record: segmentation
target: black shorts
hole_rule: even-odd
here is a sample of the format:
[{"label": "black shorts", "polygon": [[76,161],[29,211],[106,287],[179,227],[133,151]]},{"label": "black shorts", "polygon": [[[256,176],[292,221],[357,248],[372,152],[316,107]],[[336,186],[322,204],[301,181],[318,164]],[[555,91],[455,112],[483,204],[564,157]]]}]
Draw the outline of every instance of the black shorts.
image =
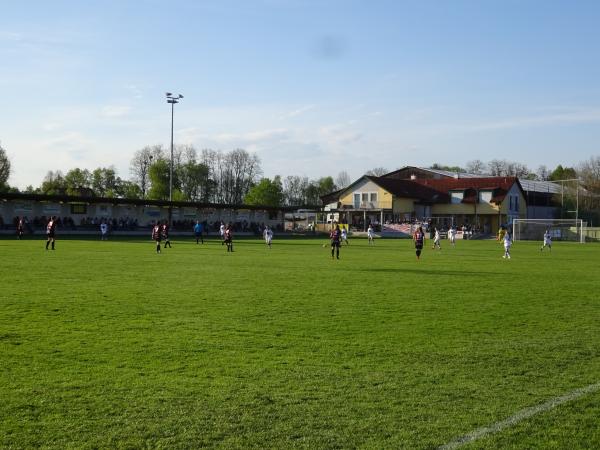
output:
[{"label": "black shorts", "polygon": [[331,241],[331,247],[338,247],[340,246],[340,242],[338,241]]},{"label": "black shorts", "polygon": [[420,250],[424,249],[423,248],[423,244],[415,244],[415,249]]},{"label": "black shorts", "polygon": [[47,236],[50,240],[50,238],[55,238],[55,232],[49,232],[48,231]]},{"label": "black shorts", "polygon": [[160,243],[162,239],[160,238],[162,237],[157,237],[153,239],[156,241],[154,242]]}]

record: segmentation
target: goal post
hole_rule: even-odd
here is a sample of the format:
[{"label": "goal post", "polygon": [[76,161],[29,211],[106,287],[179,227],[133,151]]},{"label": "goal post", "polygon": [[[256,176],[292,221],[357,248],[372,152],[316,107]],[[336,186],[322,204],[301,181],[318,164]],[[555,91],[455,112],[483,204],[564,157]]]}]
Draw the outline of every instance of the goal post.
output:
[{"label": "goal post", "polygon": [[513,240],[536,240],[541,241],[546,230],[549,230],[552,239],[558,241],[568,241],[584,243],[585,241],[584,227],[585,225],[582,219],[513,219]]}]

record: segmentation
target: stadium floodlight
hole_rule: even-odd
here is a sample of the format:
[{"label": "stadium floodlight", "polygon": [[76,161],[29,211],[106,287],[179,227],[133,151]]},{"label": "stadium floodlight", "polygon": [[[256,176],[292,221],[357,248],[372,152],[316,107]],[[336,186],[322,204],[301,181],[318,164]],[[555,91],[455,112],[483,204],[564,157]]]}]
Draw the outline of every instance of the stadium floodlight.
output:
[{"label": "stadium floodlight", "polygon": [[[166,92],[167,103],[171,104],[171,134],[170,157],[169,185],[169,202],[172,203],[172,196],[173,174],[173,150],[174,146],[173,141],[174,114],[174,104],[179,103],[179,99],[183,99],[183,95],[179,94],[176,96],[169,92]],[[169,208],[169,222],[171,222],[172,210],[172,206],[170,203]]]}]

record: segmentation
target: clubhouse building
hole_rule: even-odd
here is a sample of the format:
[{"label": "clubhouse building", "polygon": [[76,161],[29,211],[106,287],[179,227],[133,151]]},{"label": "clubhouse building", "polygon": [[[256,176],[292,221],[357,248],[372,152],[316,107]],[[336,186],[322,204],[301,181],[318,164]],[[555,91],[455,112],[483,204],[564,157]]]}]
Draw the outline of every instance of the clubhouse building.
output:
[{"label": "clubhouse building", "polygon": [[466,226],[487,234],[496,232],[501,224],[510,224],[514,218],[527,218],[527,195],[517,177],[487,177],[412,167],[405,167],[379,177],[364,175],[347,187],[322,197],[324,208],[331,215],[335,215],[340,222],[347,223],[355,229],[364,230],[370,224],[381,225],[383,231],[402,231],[401,225],[418,221],[429,221],[441,227],[447,227],[452,224],[459,227]]}]

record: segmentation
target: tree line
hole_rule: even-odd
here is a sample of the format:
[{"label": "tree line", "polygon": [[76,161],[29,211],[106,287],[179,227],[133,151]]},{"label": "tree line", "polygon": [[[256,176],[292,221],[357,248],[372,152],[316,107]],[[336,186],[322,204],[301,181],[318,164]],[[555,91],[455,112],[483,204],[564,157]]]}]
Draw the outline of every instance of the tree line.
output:
[{"label": "tree line", "polygon": [[[319,206],[321,196],[346,187],[352,182],[347,172],[343,171],[334,178],[330,176],[313,179],[303,176],[290,175],[285,177],[277,175],[271,179],[263,176],[260,157],[241,148],[228,151],[205,149],[199,152],[191,145],[174,146],[173,159],[172,200],[224,204],[243,204],[273,206]],[[145,146],[135,152],[130,162],[130,179],[122,179],[113,166],[92,169],[74,168],[64,174],[59,170],[49,171],[39,186],[28,186],[23,192],[31,193],[118,198],[169,200],[170,153],[161,145]],[[486,163],[480,160],[469,161],[464,167],[433,164],[428,168],[457,172],[464,172],[489,176],[515,176],[523,179],[553,181],[579,179],[587,196],[582,197],[583,205],[591,210],[600,210],[600,156],[595,156],[572,167],[559,165],[551,170],[542,164],[535,171],[518,162],[496,159]],[[11,168],[10,160],[0,144],[0,191],[20,192],[8,184]],[[367,170],[366,175],[380,176],[390,172],[384,166]]]}]

